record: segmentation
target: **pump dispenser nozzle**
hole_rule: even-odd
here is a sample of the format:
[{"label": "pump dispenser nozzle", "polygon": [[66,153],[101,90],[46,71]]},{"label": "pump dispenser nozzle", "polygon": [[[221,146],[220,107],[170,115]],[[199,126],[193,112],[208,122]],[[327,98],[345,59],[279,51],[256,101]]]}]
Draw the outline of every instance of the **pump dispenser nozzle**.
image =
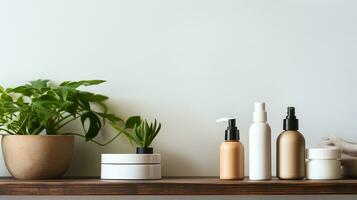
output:
[{"label": "pump dispenser nozzle", "polygon": [[288,116],[295,117],[296,119],[295,112],[295,108],[293,107],[289,107],[288,106],[287,111]]},{"label": "pump dispenser nozzle", "polygon": [[287,115],[283,122],[283,129],[286,130],[296,130],[294,131],[298,130],[298,120],[295,115],[295,108],[293,107],[288,107],[287,110]]},{"label": "pump dispenser nozzle", "polygon": [[265,109],[265,103],[263,102],[261,103],[255,103],[255,109],[253,115],[253,122],[266,122],[267,120],[267,113]]},{"label": "pump dispenser nozzle", "polygon": [[234,117],[230,118],[221,118],[217,120],[217,122],[221,122],[226,121],[228,122],[228,126],[226,130],[225,131],[225,140],[238,140],[240,139],[239,135],[239,131],[236,125],[236,118]]}]

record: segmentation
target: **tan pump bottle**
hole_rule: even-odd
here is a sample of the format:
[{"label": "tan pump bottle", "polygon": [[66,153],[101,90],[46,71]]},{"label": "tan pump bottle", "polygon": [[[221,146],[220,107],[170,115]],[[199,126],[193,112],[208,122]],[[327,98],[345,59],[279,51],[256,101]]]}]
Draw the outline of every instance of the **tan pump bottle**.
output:
[{"label": "tan pump bottle", "polygon": [[228,121],[228,127],[225,133],[225,140],[220,146],[220,179],[226,179],[235,180],[244,178],[244,149],[242,143],[239,142],[239,131],[236,126],[236,118],[223,118],[216,121],[219,122],[224,121]]},{"label": "tan pump bottle", "polygon": [[303,179],[305,176],[305,141],[304,137],[301,133],[297,131],[298,129],[298,120],[295,115],[295,107],[288,107],[286,120],[285,118],[283,123],[284,131],[278,136],[277,143],[277,177],[280,179]]}]

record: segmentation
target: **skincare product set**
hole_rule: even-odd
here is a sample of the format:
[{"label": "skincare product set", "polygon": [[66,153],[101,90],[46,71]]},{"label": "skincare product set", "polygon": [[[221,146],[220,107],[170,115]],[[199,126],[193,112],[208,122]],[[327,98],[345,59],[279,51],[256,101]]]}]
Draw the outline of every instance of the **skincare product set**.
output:
[{"label": "skincare product set", "polygon": [[[338,148],[312,148],[305,151],[305,140],[303,134],[298,131],[299,127],[298,120],[295,115],[295,107],[287,107],[287,117],[283,121],[283,132],[278,136],[276,144],[276,176],[280,179],[302,179],[306,177],[308,179],[340,179],[342,174],[341,165],[341,150]],[[249,132],[249,180],[267,180],[271,179],[271,129],[267,121],[267,113],[265,107],[265,103],[255,103],[255,109],[253,113],[253,123],[250,127]],[[228,127],[225,132],[225,140],[220,147],[220,179],[235,180],[239,180],[244,178],[244,149],[243,145],[239,140],[239,131],[236,124],[236,118],[221,118],[216,122],[228,121]]]}]

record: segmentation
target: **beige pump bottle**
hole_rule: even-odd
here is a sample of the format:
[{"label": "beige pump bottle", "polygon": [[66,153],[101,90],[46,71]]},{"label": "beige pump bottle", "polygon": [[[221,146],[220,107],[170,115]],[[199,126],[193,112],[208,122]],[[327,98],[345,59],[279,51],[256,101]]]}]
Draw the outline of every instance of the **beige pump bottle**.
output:
[{"label": "beige pump bottle", "polygon": [[239,141],[239,131],[236,126],[236,118],[223,118],[216,121],[218,122],[228,121],[228,127],[225,133],[225,140],[220,146],[220,179],[226,179],[235,180],[244,178],[244,149],[243,145]]},{"label": "beige pump bottle", "polygon": [[284,119],[284,131],[278,136],[277,143],[277,177],[280,179],[301,179],[305,177],[305,141],[304,137],[301,133],[297,131],[298,129],[298,120],[295,115],[295,107],[288,107],[288,113],[286,119]]}]

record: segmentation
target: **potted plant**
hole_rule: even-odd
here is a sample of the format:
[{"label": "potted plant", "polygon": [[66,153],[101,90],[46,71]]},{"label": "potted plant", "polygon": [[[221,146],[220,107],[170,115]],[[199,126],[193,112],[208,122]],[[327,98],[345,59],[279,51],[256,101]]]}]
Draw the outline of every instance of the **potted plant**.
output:
[{"label": "potted plant", "polygon": [[[153,154],[153,148],[150,146],[153,141],[161,129],[161,123],[158,123],[156,119],[153,123],[146,120],[141,120],[140,117],[136,117],[129,119],[127,124],[130,125],[131,131],[124,131],[122,132],[129,140],[137,145],[136,154],[102,154],[101,177],[103,179],[161,179],[161,158],[160,154]],[[119,131],[121,131],[120,127],[116,125],[113,126]]]},{"label": "potted plant", "polygon": [[[107,120],[112,124],[125,122],[114,114],[108,112],[105,101],[109,98],[103,95],[77,89],[82,86],[88,86],[101,84],[106,81],[100,80],[65,81],[58,85],[53,83],[48,80],[35,80],[27,84],[12,88],[6,88],[0,87],[0,131],[2,131],[2,151],[6,166],[9,171],[15,178],[22,179],[32,179],[57,178],[63,175],[69,167],[73,158],[74,146],[74,136],[79,136],[84,138],[99,145],[106,145],[112,141],[122,133],[126,129],[118,125],[114,126],[119,130],[119,133],[106,143],[101,143],[93,139],[98,135],[98,133]],[[62,128],[77,120],[81,122],[83,129],[83,133],[71,132],[63,132]]]},{"label": "potted plant", "polygon": [[134,129],[134,134],[130,135],[126,135],[129,136],[138,146],[136,149],[136,153],[139,154],[153,154],[153,148],[151,147],[150,146],[154,139],[157,135],[159,132],[161,128],[161,123],[158,124],[156,118],[154,122],[155,123],[148,123],[147,120],[141,121],[140,124],[135,124]]}]

